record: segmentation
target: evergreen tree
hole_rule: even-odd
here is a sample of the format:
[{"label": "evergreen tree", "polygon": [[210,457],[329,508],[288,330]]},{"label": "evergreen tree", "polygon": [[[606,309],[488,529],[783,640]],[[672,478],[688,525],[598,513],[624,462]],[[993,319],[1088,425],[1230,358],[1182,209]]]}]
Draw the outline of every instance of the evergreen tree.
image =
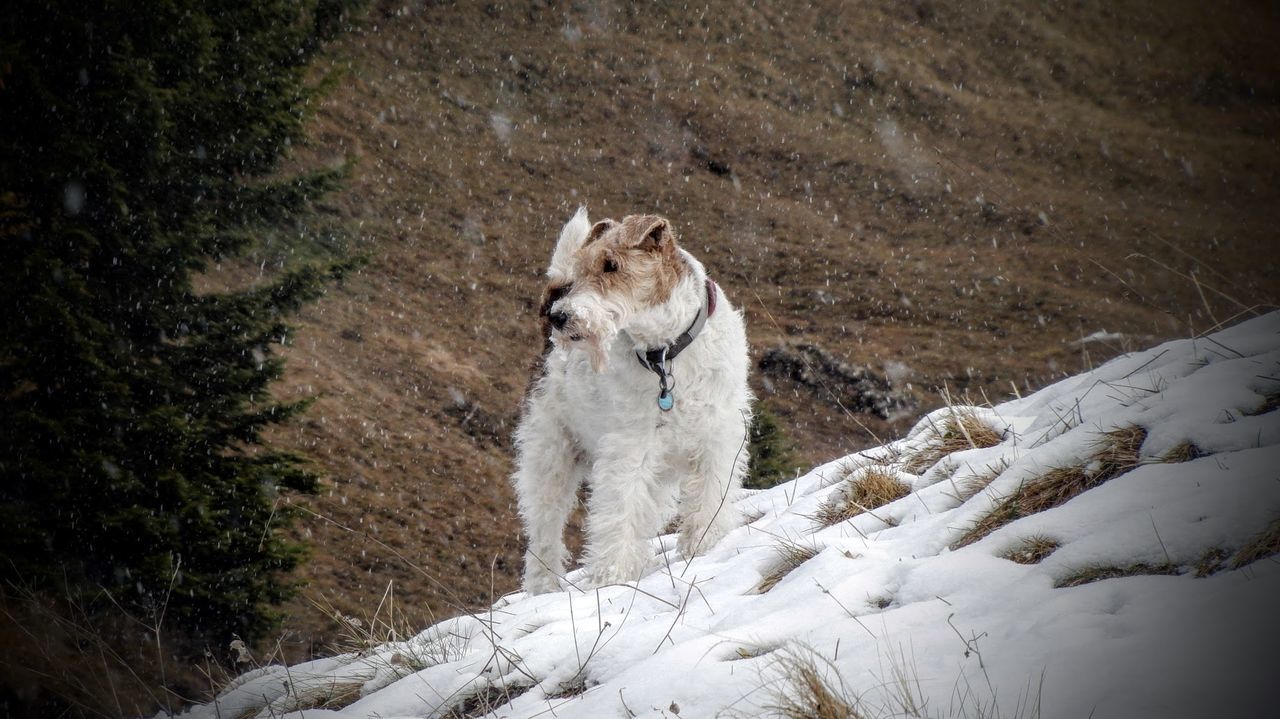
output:
[{"label": "evergreen tree", "polygon": [[245,249],[257,234],[295,217],[340,179],[340,169],[279,177],[276,162],[299,135],[314,89],[303,80],[306,64],[349,0],[17,0],[0,17],[0,311],[5,314],[0,344],[0,578],[57,591],[90,605],[109,599],[144,617],[160,611],[195,637],[224,642],[232,632],[249,639],[268,627],[269,606],[288,594],[283,575],[299,560],[299,549],[277,534],[289,515],[276,499],[281,490],[309,491],[316,482],[297,457],[262,445],[261,431],[302,409],[270,399],[267,386],[282,373],[272,347],[287,338],[286,316],[345,268],[339,264],[294,268],[266,286],[225,294],[197,294],[191,282],[212,260]]},{"label": "evergreen tree", "polygon": [[754,489],[765,489],[795,478],[803,467],[795,456],[794,447],[780,426],[774,414],[765,401],[760,400],[753,409],[752,421],[748,433],[749,470],[743,486]]}]

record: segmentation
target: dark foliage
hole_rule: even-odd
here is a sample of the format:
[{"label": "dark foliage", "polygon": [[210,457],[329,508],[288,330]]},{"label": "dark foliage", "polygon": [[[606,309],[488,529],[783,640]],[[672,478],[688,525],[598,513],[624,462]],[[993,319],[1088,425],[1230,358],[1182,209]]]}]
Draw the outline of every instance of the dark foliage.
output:
[{"label": "dark foliage", "polygon": [[0,575],[4,580],[53,591],[87,606],[117,603],[129,613],[182,628],[193,639],[223,644],[233,634],[252,639],[270,627],[270,606],[289,594],[284,574],[298,562],[301,550],[277,534],[290,516],[278,499],[282,490],[310,491],[317,480],[295,456],[262,445],[260,431],[297,413],[303,405],[274,402],[266,390],[282,369],[271,348],[287,339],[285,317],[349,267],[341,262],[293,268],[265,286],[227,294],[198,294],[191,281],[211,260],[242,250],[260,233],[302,216],[310,200],[336,186],[342,168],[279,177],[275,163],[298,137],[315,89],[304,82],[303,71],[321,41],[339,28],[349,0],[82,2],[75,0],[19,0],[0,15],[0,277],[0,535]]},{"label": "dark foliage", "polygon": [[755,406],[748,436],[749,444],[749,470],[743,484],[747,488],[764,489],[795,478],[802,467],[795,455],[794,448],[780,426],[774,414],[764,402],[758,402]]}]

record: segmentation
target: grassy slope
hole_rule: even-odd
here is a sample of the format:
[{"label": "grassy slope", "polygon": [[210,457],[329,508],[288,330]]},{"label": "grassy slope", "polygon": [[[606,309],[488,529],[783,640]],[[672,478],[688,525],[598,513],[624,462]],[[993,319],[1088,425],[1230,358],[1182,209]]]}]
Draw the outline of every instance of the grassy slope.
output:
[{"label": "grassy slope", "polygon": [[[701,9],[634,10],[621,3],[547,7],[540,3],[371,10],[364,29],[340,41],[327,59],[348,74],[320,109],[302,161],[358,158],[354,180],[321,209],[356,230],[372,265],[306,312],[289,359],[284,395],[319,394],[315,408],[276,440],[312,455],[331,481],[302,529],[315,547],[303,594],[367,619],[390,581],[413,626],[514,588],[519,570],[519,531],[505,477],[511,467],[509,438],[537,341],[533,309],[557,227],[582,202],[598,217],[650,210],[666,214],[747,317],[754,353],[784,341],[814,342],[857,364],[904,363],[923,404],[937,404],[936,386],[999,399],[1015,385],[1035,387],[1123,349],[1122,342],[1075,347],[1070,342],[1102,328],[1131,335],[1139,346],[1208,327],[1239,311],[1237,304],[1170,272],[1190,273],[1243,304],[1276,303],[1274,229],[1280,221],[1280,98],[1275,11],[1254,3],[1203,9],[1200,3],[1091,2],[1028,7],[1021,3],[885,2],[856,6],[832,2],[796,10],[784,2],[757,9],[716,1]],[[808,460],[825,459],[874,441],[822,395],[755,378]],[[290,607],[288,652],[295,657],[334,636],[334,626],[304,598]],[[860,417],[870,431],[890,436],[901,427]]]}]

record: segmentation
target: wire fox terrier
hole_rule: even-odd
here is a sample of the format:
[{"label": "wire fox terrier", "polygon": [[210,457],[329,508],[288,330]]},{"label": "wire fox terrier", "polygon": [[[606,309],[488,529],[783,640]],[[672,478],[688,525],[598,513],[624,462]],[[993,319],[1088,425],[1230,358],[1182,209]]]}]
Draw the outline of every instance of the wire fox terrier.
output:
[{"label": "wire fox terrier", "polygon": [[569,557],[562,537],[580,485],[589,485],[585,560],[591,584],[600,585],[637,580],[657,561],[650,543],[677,511],[679,520],[678,552],[687,559],[714,545],[740,522],[734,504],[747,464],[746,438],[752,398],[747,382],[749,363],[744,321],[697,259],[680,247],[668,220],[654,215],[636,215],[590,224],[584,207],[562,229],[547,274],[549,280],[540,311],[546,345],[540,371],[528,393],[516,433],[517,467],[513,479],[528,543],[523,583],[529,593],[557,591]]}]

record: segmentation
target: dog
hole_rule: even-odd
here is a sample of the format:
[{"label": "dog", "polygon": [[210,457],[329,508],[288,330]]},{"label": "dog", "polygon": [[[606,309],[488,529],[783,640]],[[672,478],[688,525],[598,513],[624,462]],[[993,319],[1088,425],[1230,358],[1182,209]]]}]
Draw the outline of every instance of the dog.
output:
[{"label": "dog", "polygon": [[634,215],[592,223],[581,207],[560,233],[547,273],[548,282],[539,311],[545,350],[526,397],[515,434],[516,468],[512,477],[527,542],[522,587],[531,594],[559,591],[569,557],[562,535],[582,484],[588,485],[585,560],[589,584],[599,586],[638,580],[657,561],[649,541],[678,513],[678,552],[688,560],[713,546],[741,522],[734,505],[747,465],[747,437],[753,398],[748,385],[749,360],[744,319],[694,256],[680,247],[669,220],[655,215]]}]

